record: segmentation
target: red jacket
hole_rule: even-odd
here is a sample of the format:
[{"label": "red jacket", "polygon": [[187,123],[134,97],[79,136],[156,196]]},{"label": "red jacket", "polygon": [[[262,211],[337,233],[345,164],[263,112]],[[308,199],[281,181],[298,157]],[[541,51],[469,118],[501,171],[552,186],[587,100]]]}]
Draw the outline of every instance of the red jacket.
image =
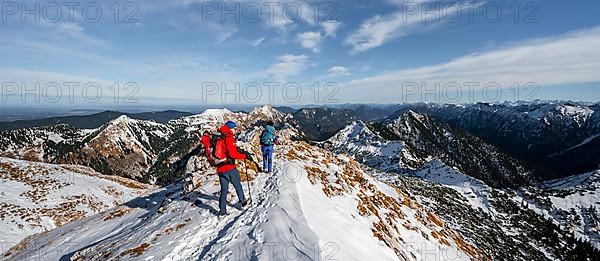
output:
[{"label": "red jacket", "polygon": [[[245,160],[247,155],[240,153],[237,149],[235,139],[233,133],[230,128],[224,125],[218,129],[225,137],[225,142],[227,149],[228,157],[235,160]],[[217,167],[217,173],[223,173],[237,168],[234,160],[231,164],[227,164]]]}]

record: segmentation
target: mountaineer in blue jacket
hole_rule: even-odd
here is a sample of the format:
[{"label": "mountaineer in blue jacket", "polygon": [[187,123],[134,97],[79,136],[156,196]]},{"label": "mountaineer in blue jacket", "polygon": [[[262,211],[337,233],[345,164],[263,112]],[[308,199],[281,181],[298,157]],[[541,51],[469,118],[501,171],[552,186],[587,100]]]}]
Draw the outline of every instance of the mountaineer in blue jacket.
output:
[{"label": "mountaineer in blue jacket", "polygon": [[271,121],[266,124],[265,128],[261,134],[260,137],[261,150],[263,159],[263,169],[268,171],[268,173],[272,173],[272,162],[274,146],[276,144],[278,144],[278,138],[275,133],[274,123]]}]

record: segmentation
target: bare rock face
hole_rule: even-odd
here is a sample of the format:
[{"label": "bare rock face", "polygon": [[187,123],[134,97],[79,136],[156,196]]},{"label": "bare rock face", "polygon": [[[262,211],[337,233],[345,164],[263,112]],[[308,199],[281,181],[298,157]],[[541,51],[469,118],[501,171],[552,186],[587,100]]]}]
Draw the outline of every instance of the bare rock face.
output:
[{"label": "bare rock face", "polygon": [[66,161],[70,163],[77,163],[92,166],[100,171],[104,173],[130,177],[133,178],[139,178],[150,169],[157,157],[162,145],[166,143],[173,131],[170,126],[149,121],[134,120],[125,116],[121,116],[102,127],[93,138],[86,142],[78,151],[71,153]]}]

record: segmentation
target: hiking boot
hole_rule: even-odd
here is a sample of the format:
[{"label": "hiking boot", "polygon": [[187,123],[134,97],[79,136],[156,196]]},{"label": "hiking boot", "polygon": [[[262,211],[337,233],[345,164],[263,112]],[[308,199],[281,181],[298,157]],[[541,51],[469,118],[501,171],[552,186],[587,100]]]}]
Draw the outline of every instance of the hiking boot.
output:
[{"label": "hiking boot", "polygon": [[220,216],[220,217],[229,215],[229,213],[225,212],[220,212],[219,211],[218,216]]},{"label": "hiking boot", "polygon": [[241,201],[241,206],[243,207],[247,206],[250,201],[249,199],[245,199],[242,203]]}]

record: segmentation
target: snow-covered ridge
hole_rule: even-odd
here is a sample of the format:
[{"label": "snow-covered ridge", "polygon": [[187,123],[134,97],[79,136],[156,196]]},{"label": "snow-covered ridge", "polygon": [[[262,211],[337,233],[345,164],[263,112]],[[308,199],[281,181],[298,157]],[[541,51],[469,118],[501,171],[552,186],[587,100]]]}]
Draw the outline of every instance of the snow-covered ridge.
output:
[{"label": "snow-covered ridge", "polygon": [[368,128],[364,122],[360,121],[355,121],[350,124],[340,131],[330,139],[334,146],[348,143],[348,141],[364,141],[371,140],[375,141],[382,140],[382,138],[375,134]]},{"label": "snow-covered ridge", "polygon": [[372,132],[364,122],[357,121],[350,124],[336,134],[327,141],[327,146],[337,152],[345,153],[351,155],[358,160],[370,166],[383,170],[396,170],[409,167],[402,163],[402,159],[399,155],[403,153],[405,146],[403,142],[399,141],[387,141],[380,136]]},{"label": "snow-covered ridge", "polygon": [[600,175],[600,171],[591,172],[578,175],[572,176],[565,178],[552,180],[541,183],[542,186],[546,189],[556,190],[575,191],[580,190],[585,187],[589,186],[593,186],[597,180],[597,176]]},{"label": "snow-covered ridge", "polygon": [[524,177],[530,173],[521,163],[491,145],[472,135],[459,131],[428,116],[409,110],[396,118],[380,123],[352,123],[326,142],[325,146],[331,146],[336,152],[348,154],[356,160],[379,170],[401,173],[411,172],[424,166],[424,164],[432,160],[437,159],[452,167],[458,169],[463,173],[484,181],[491,186],[513,186],[524,183]]},{"label": "snow-covered ridge", "polygon": [[[444,221],[396,188],[373,179],[361,169],[360,165],[345,157],[299,142],[280,148],[275,173],[254,176],[250,185],[255,204],[242,212],[230,206],[231,215],[219,220],[214,214],[217,207],[216,193],[218,186],[215,175],[200,172],[201,186],[194,192],[183,196],[177,183],[110,210],[43,234],[28,238],[7,254],[7,260],[31,259],[114,259],[145,260],[153,259],[184,260],[268,260],[285,260],[286,256],[296,256],[303,260],[322,260],[329,257],[341,260],[426,260],[428,250],[444,251],[461,260],[487,257],[471,243],[466,241],[456,232],[444,225]],[[60,248],[67,245],[74,247]]]},{"label": "snow-covered ridge", "polygon": [[152,121],[140,120],[134,120],[124,115],[102,126],[92,139],[83,144],[80,150],[74,152],[67,158],[67,162],[74,162],[87,165],[99,164],[100,160],[105,162],[104,167],[108,173],[137,178],[147,172],[157,159],[158,154],[162,148],[161,144],[166,143],[174,131],[173,127]]},{"label": "snow-covered ridge", "polygon": [[86,165],[106,174],[119,175],[134,178],[139,181],[150,182],[156,181],[164,184],[169,182],[168,178],[160,179],[164,174],[170,177],[181,175],[172,173],[182,169],[177,169],[178,164],[185,164],[187,154],[199,147],[199,136],[206,130],[214,130],[219,127],[227,120],[233,120],[237,122],[241,129],[245,129],[260,121],[274,120],[279,123],[278,128],[295,129],[297,135],[301,135],[294,124],[290,124],[292,116],[278,111],[271,106],[264,106],[250,113],[232,112],[227,109],[209,109],[200,114],[184,117],[170,121],[165,124],[152,121],[132,119],[125,115],[119,117],[94,130],[81,130],[65,125],[61,125],[38,128],[6,131],[0,138],[1,156],[54,163],[62,163]]},{"label": "snow-covered ridge", "polygon": [[76,129],[67,125],[61,124],[56,126],[39,127],[28,129],[22,129],[6,131],[2,131],[0,137],[0,156],[14,158],[43,162],[48,161],[57,156],[53,148],[57,146],[66,145],[72,145],[81,142],[97,130],[91,129]]},{"label": "snow-covered ridge", "polygon": [[563,226],[568,229],[573,230],[578,237],[591,241],[595,246],[600,248],[600,170],[560,179],[552,180],[541,183],[540,186],[546,191],[547,197],[551,204],[549,209],[552,216]]},{"label": "snow-covered ridge", "polygon": [[294,127],[295,128],[299,127],[298,123],[297,123],[292,114],[282,112],[276,109],[271,105],[266,105],[254,108],[253,110],[249,112],[246,122],[251,124],[262,121],[262,122],[273,121],[277,127],[282,128]]},{"label": "snow-covered ridge", "polygon": [[[370,169],[344,155],[294,140],[296,129],[290,128],[278,132],[284,142],[276,148],[275,174],[257,174],[253,166],[240,165],[244,190],[251,188],[254,205],[246,210],[236,210],[232,189],[228,208],[231,215],[219,220],[216,216],[218,183],[213,168],[188,168],[199,176],[199,186],[195,191],[183,196],[180,183],[175,183],[112,209],[51,231],[30,237],[13,248],[5,257],[9,260],[39,259],[104,260],[282,260],[293,255],[299,260],[428,260],[433,250],[440,259],[450,256],[457,260],[511,259],[526,260],[562,260],[570,245],[565,245],[564,231],[557,231],[543,219],[522,208],[520,199],[509,191],[497,191],[441,162],[420,154],[411,154],[429,162],[413,173],[434,182],[377,171],[376,178],[369,174]],[[240,123],[239,146],[258,154],[259,117],[251,118],[245,113],[234,119]],[[359,122],[348,128],[340,138],[341,145],[356,136],[360,145],[364,136],[369,143],[380,137],[383,130]],[[414,139],[431,123],[428,118],[407,117],[412,131],[397,129],[398,133]],[[558,243],[530,240],[544,231],[543,237],[558,236]],[[443,141],[462,138],[437,130],[434,134]],[[204,158],[193,156],[188,162],[202,162]],[[197,128],[215,128],[219,126],[208,123]],[[250,185],[245,182],[249,175],[251,180]],[[523,226],[521,220],[531,221]],[[498,221],[490,217],[497,214]]]},{"label": "snow-covered ridge", "polygon": [[137,197],[150,188],[150,186],[120,177],[102,175],[86,167],[71,165],[56,165],[11,159],[0,157],[0,231],[0,243],[3,247],[3,251],[15,245],[27,236],[56,228],[68,223],[108,209]]},{"label": "snow-covered ridge", "polygon": [[169,121],[169,125],[174,126],[183,126],[188,133],[193,132],[199,131],[202,126],[215,126],[223,123],[228,120],[236,119],[245,114],[241,113],[234,113],[229,110],[224,108],[225,109],[207,109],[199,114],[188,116],[173,120]]},{"label": "snow-covered ridge", "polygon": [[109,122],[100,128],[100,133],[90,141],[92,142],[100,136],[111,136],[112,139],[123,141],[129,139],[134,138],[134,136],[138,136],[139,142],[150,143],[149,137],[146,133],[156,136],[163,139],[168,139],[169,136],[173,131],[170,126],[152,121],[144,120],[138,120],[132,119],[125,115],[123,115]]},{"label": "snow-covered ridge", "polygon": [[275,109],[272,105],[262,105],[264,106],[257,107],[252,110],[249,114],[251,115],[256,114],[261,114],[268,117],[274,117],[274,116],[283,114]]},{"label": "snow-covered ridge", "polygon": [[232,113],[231,111],[225,108],[221,109],[207,109],[203,112],[199,115],[201,116],[206,117],[214,116],[215,117],[222,117],[225,115]]},{"label": "snow-covered ridge", "polygon": [[490,203],[491,197],[491,188],[483,182],[474,178],[468,176],[455,169],[450,167],[438,160],[434,160],[429,162],[420,169],[410,173],[408,175],[418,177],[435,182],[453,189],[465,196],[471,206],[476,209],[480,209],[488,213],[492,213],[493,209]]},{"label": "snow-covered ridge", "polygon": [[202,113],[185,117],[178,119],[172,121],[182,121],[187,122],[191,124],[197,119],[202,119],[209,120],[207,119],[223,120],[228,116],[234,113],[227,109],[207,109],[202,112]]},{"label": "snow-covered ridge", "polygon": [[554,125],[559,124],[565,126],[573,123],[580,127],[584,125],[590,118],[594,112],[590,107],[583,105],[568,103],[559,103],[557,104],[543,104],[531,111],[524,111],[525,114],[548,125]]}]

